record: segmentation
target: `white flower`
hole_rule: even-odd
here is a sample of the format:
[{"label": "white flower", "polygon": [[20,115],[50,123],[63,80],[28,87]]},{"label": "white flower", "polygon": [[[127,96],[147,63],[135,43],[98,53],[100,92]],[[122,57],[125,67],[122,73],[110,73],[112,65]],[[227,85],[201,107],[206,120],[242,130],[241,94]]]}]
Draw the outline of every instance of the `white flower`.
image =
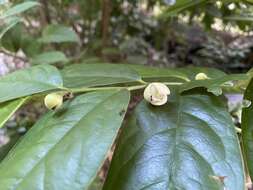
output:
[{"label": "white flower", "polygon": [[168,98],[168,95],[170,95],[170,91],[168,87],[164,84],[163,83],[159,83],[153,82],[155,83],[151,83],[145,88],[144,93],[144,98],[153,105],[158,106],[163,105],[167,102]]},{"label": "white flower", "polygon": [[47,108],[52,110],[57,109],[60,107],[61,107],[61,106],[63,102],[63,95],[59,93],[53,93],[49,94],[45,97],[44,102],[44,103]]},{"label": "white flower", "polygon": [[202,80],[211,79],[204,73],[199,73],[195,76],[195,80]]}]

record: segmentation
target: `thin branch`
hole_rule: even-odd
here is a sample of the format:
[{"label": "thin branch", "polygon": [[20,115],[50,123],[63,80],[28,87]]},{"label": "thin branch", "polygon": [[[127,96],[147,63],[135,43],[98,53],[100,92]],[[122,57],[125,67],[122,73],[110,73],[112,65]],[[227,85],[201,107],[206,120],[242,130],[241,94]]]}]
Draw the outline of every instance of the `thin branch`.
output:
[{"label": "thin branch", "polygon": [[40,1],[42,5],[41,14],[43,22],[43,25],[50,24],[51,24],[51,18],[49,9],[47,0],[42,0]]},{"label": "thin branch", "polygon": [[109,0],[103,0],[102,3],[102,46],[103,48],[107,46],[108,44],[109,28],[110,21],[111,9],[111,1]]}]

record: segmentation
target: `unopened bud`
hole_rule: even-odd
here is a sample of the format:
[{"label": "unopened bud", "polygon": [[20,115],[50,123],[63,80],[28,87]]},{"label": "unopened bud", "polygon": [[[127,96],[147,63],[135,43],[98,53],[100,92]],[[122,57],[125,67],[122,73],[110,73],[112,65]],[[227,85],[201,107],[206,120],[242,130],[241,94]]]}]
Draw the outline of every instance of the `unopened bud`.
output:
[{"label": "unopened bud", "polygon": [[163,105],[167,102],[168,98],[168,95],[170,95],[170,91],[168,87],[165,84],[161,83],[151,83],[145,88],[144,93],[144,98],[153,105],[158,106]]},{"label": "unopened bud", "polygon": [[199,73],[195,76],[195,80],[202,80],[211,79],[204,73]]},{"label": "unopened bud", "polygon": [[44,102],[46,107],[51,110],[58,109],[63,103],[63,95],[59,93],[53,93],[49,94],[45,97]]}]

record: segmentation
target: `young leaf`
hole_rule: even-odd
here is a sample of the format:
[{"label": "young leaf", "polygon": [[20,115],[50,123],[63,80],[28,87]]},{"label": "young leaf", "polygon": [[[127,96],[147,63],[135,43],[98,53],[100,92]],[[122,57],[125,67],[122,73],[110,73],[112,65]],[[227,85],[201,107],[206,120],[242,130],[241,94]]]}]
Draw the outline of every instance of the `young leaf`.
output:
[{"label": "young leaf", "polygon": [[54,67],[50,65],[39,65],[41,66],[37,66],[26,69],[24,69],[14,72],[3,77],[0,77],[0,103],[6,101],[38,93],[50,90],[53,90],[62,87],[63,82],[60,74],[58,70]]},{"label": "young leaf", "polygon": [[2,103],[0,103],[0,128],[4,126],[4,125],[13,114],[24,104],[27,99],[28,98],[21,98],[19,99],[10,101]]},{"label": "young leaf", "polygon": [[45,52],[41,54],[37,55],[36,56],[32,58],[32,63],[35,64],[51,64],[59,62],[64,62],[68,61],[68,60],[64,53],[63,53],[59,51],[53,51],[49,52]]},{"label": "young leaf", "polygon": [[62,70],[62,74],[64,82],[64,86],[73,88],[76,87],[85,87],[100,86],[105,85],[116,84],[128,82],[133,82],[141,80],[140,76],[133,70],[129,68],[125,65],[109,64],[104,63],[102,64],[79,64],[73,65],[66,67]]},{"label": "young leaf", "polygon": [[[252,180],[253,178],[253,116],[253,107],[252,103],[247,107],[244,107],[242,111],[242,138],[245,154],[245,156],[249,172]],[[247,88],[244,95],[244,100],[250,101],[251,103],[253,100],[253,80],[251,80],[247,87]]]},{"label": "young leaf", "polygon": [[54,43],[71,42],[77,42],[79,41],[78,37],[75,32],[68,27],[60,25],[48,25],[44,30],[42,34],[42,38],[39,39],[40,42],[47,43]]},{"label": "young leaf", "polygon": [[224,105],[219,98],[210,94],[204,94],[196,93],[182,96],[178,95],[170,96],[169,102],[166,105],[158,107],[153,106],[144,101],[139,104],[132,115],[128,125],[124,127],[119,139],[113,158],[107,179],[104,186],[103,190],[110,190],[114,189],[127,190],[161,190],[174,189],[197,190],[219,190],[223,189],[236,190],[244,190],[244,173],[240,149],[234,125],[231,118]]},{"label": "young leaf", "polygon": [[245,74],[233,74],[229,75],[225,75],[218,78],[216,78],[212,79],[212,78],[204,80],[193,80],[184,84],[180,86],[180,92],[186,91],[195,88],[200,87],[204,87],[211,90],[209,91],[211,91],[214,89],[219,89],[222,85],[226,86],[227,83],[232,81],[243,80],[248,80],[249,78],[249,76]]},{"label": "young leaf", "polygon": [[40,5],[38,2],[32,1],[27,1],[22,3],[21,3],[14,6],[9,9],[0,16],[1,19],[4,19],[11,16],[19,14],[33,7]]},{"label": "young leaf", "polygon": [[51,112],[43,117],[25,136],[22,140],[3,161],[0,165],[0,178],[1,190],[15,189],[24,190],[50,190],[87,190],[90,185],[96,177],[97,173],[102,165],[121,125],[125,112],[121,111],[127,109],[129,98],[129,91],[106,91],[104,92],[96,92],[83,95],[77,97],[63,110],[59,110],[55,113]]}]

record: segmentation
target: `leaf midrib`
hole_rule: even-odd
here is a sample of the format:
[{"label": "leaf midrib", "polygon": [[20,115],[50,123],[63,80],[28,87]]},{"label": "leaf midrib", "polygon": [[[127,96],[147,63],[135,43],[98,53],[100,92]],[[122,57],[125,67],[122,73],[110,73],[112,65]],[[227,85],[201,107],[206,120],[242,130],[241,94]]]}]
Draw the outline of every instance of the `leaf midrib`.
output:
[{"label": "leaf midrib", "polygon": [[93,77],[104,78],[114,78],[112,79],[116,78],[131,79],[139,79],[141,78],[137,76],[127,75],[129,76],[123,75],[111,75],[111,73],[107,75],[103,75],[102,73],[102,75],[98,73],[99,74],[89,74],[85,73],[85,75],[74,75],[68,76],[68,74],[64,74],[63,72],[63,76],[66,76],[63,78],[89,78]]},{"label": "leaf midrib", "polygon": [[[144,140],[142,144],[128,160],[123,163],[122,164],[122,165],[118,170],[119,173],[126,165],[126,164],[130,162],[139,151],[141,151],[142,148],[150,138],[151,137],[155,135],[163,133],[167,133],[168,131],[175,130],[176,136],[175,134],[175,139],[173,147],[173,151],[171,155],[174,157],[171,159],[173,163],[168,167],[168,170],[170,170],[174,172],[170,172],[170,176],[169,177],[168,182],[173,182],[173,178],[172,180],[173,175],[175,172],[171,166],[173,166],[173,164],[177,159],[176,160],[177,152],[177,146],[182,143],[183,143],[180,136],[177,131],[180,126],[181,121],[180,118],[184,116],[182,116],[183,113],[188,114],[190,113],[183,111],[182,110],[182,105],[183,105],[181,96],[179,96],[179,99],[175,102],[178,102],[176,106],[174,107],[178,107],[177,114],[176,127],[172,128],[168,128],[165,130],[163,130],[153,134],[147,136],[145,140]],[[193,146],[192,148],[194,151],[196,153],[208,163],[209,163]],[[174,167],[175,170],[178,167]],[[213,174],[214,172],[212,168]],[[192,114],[189,115],[193,116]],[[204,120],[203,122],[205,122]]]},{"label": "leaf midrib", "polygon": [[[107,101],[107,100],[113,96],[114,96],[118,93],[120,92],[118,91],[109,96],[104,99],[95,106],[87,113],[77,121],[75,125],[66,132],[59,141],[58,141],[49,149],[48,150],[48,151],[44,156],[39,159],[32,169],[25,174],[26,175],[22,177],[21,181],[16,184],[14,189],[17,188],[18,185],[24,181],[24,178],[28,176],[30,172],[31,173],[47,156],[56,146],[57,145],[74,129],[80,122],[82,120],[97,109],[97,107],[98,107],[103,103]],[[45,178],[45,176],[42,177]]]}]

